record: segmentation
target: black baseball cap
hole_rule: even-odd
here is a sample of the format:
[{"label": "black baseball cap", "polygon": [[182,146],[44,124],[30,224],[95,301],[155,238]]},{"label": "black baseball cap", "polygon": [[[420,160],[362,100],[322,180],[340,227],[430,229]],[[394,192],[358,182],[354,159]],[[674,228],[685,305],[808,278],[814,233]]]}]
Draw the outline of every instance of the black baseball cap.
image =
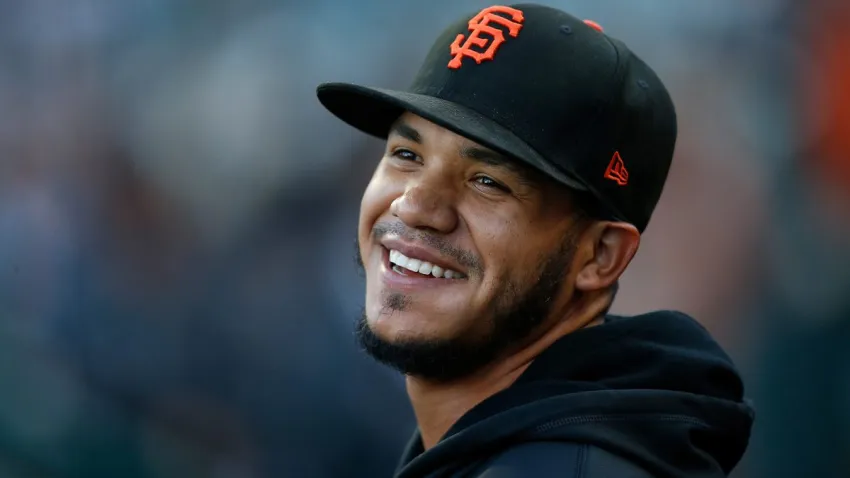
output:
[{"label": "black baseball cap", "polygon": [[677,129],[675,108],[665,87],[653,70],[618,40],[606,34],[599,25],[550,7],[534,4],[520,4],[508,6],[494,6],[462,17],[446,29],[436,40],[410,87],[405,92],[344,83],[322,83],[317,89],[318,100],[334,115],[365,133],[385,139],[393,122],[407,111],[530,166],[591,199],[600,218],[632,223],[641,233],[645,229],[662,192],[674,152]]}]

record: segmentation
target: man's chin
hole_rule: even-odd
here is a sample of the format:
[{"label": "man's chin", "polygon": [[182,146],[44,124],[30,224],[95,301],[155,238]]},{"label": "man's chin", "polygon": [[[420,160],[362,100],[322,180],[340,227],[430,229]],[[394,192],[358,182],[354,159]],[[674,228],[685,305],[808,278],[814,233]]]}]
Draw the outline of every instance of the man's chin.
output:
[{"label": "man's chin", "polygon": [[[358,340],[370,355],[373,348],[385,349],[391,347],[408,348],[439,341],[419,331],[423,328],[424,317],[413,311],[396,311],[388,312],[384,310],[372,315],[363,315],[356,324],[356,333]],[[371,343],[375,347],[366,347]]]},{"label": "man's chin", "polygon": [[465,377],[486,366],[496,355],[497,351],[467,343],[454,339],[444,339],[417,337],[403,333],[387,335],[384,331],[374,329],[364,313],[356,324],[355,333],[361,348],[375,360],[396,370],[403,374],[438,382],[449,382]]},{"label": "man's chin", "polygon": [[394,294],[387,294],[374,303],[367,303],[367,316],[365,320],[372,333],[376,334],[383,340],[392,342],[413,341],[429,341],[437,335],[446,336],[452,332],[450,325],[457,320],[453,317],[447,316],[439,310],[422,301],[414,300],[410,295]]}]

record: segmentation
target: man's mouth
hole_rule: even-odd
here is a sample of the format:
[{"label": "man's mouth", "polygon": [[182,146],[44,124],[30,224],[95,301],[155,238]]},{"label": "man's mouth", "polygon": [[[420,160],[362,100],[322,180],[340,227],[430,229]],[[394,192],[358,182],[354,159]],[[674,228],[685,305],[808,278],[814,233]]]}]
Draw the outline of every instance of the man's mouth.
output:
[{"label": "man's mouth", "polygon": [[389,249],[389,259],[390,265],[393,271],[399,274],[407,276],[411,276],[430,277],[442,279],[466,279],[465,275],[459,272],[449,269],[445,269],[429,262],[414,258],[409,257],[396,250]]}]

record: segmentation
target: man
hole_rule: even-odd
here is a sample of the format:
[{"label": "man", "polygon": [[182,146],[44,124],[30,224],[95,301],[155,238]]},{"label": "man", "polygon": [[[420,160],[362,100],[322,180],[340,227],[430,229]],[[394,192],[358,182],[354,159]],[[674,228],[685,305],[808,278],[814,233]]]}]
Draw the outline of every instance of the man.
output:
[{"label": "man", "polygon": [[548,7],[528,4],[490,7],[456,21],[437,40],[408,91],[392,91],[340,83],[319,85],[318,98],[333,114],[362,131],[387,140],[385,153],[362,199],[357,248],[366,279],[365,311],[356,331],[362,345],[374,358],[403,372],[419,427],[397,470],[396,477],[711,477],[728,475],[746,449],[753,414],[743,399],[743,385],[730,359],[696,322],[680,313],[658,312],[631,318],[608,316],[619,278],[635,254],[667,177],[676,138],[675,111],[667,91],[651,69],[598,25]]}]

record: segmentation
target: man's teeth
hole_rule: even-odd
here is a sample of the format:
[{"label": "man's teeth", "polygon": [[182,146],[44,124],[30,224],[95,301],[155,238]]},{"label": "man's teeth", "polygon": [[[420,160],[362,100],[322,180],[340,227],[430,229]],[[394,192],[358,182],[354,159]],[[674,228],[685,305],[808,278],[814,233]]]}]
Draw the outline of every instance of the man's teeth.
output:
[{"label": "man's teeth", "polygon": [[452,270],[442,268],[431,263],[417,259],[413,259],[408,257],[396,250],[390,250],[389,258],[391,263],[411,271],[426,275],[431,275],[436,278],[459,279],[466,277],[462,274]]}]

